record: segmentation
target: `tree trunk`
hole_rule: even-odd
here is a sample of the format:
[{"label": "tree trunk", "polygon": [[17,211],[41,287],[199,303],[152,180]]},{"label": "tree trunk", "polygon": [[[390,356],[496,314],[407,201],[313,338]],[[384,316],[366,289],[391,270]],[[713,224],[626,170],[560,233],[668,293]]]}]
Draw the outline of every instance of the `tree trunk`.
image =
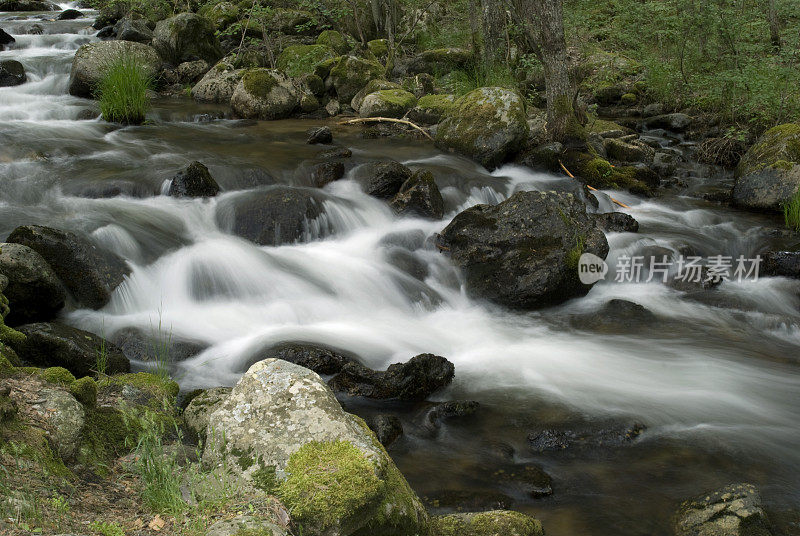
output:
[{"label": "tree trunk", "polygon": [[483,45],[483,58],[485,66],[489,68],[505,62],[507,58],[506,23],[506,12],[504,4],[501,0],[480,0],[482,23]]},{"label": "tree trunk", "polygon": [[780,28],[775,4],[775,0],[768,0],[768,20],[770,32],[770,38],[773,48],[778,52],[781,48]]}]

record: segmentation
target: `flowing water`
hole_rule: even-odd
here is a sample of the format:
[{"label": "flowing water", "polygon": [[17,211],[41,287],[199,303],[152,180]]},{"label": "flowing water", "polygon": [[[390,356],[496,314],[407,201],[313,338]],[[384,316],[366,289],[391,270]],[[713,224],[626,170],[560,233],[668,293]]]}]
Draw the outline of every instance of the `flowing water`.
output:
[{"label": "flowing water", "polygon": [[[99,121],[95,103],[66,94],[71,57],[80,45],[94,40],[90,18],[58,23],[0,13],[0,26],[17,39],[0,57],[21,61],[29,82],[14,88],[0,88],[0,237],[19,225],[39,224],[85,232],[129,261],[134,270],[102,311],[76,310],[64,315],[67,322],[105,335],[125,327],[167,330],[174,338],[202,342],[208,349],[172,368],[183,389],[233,383],[262,349],[281,341],[318,342],[356,353],[369,367],[382,368],[425,351],[445,356],[456,365],[456,381],[436,399],[478,400],[482,408],[473,418],[450,422],[435,432],[418,425],[420,407],[398,407],[409,432],[391,448],[391,453],[420,496],[441,498],[443,490],[466,490],[476,496],[503,493],[515,508],[537,514],[550,534],[668,534],[670,516],[680,500],[731,482],[756,482],[774,513],[797,507],[800,496],[800,436],[797,419],[800,408],[800,282],[779,278],[724,283],[714,290],[681,290],[659,283],[598,283],[587,296],[544,311],[517,314],[466,297],[455,269],[424,239],[439,230],[460,210],[478,203],[497,203],[518,190],[571,189],[571,180],[509,165],[490,174],[467,159],[440,152],[424,141],[360,138],[356,129],[334,126],[335,142],[353,149],[346,178],[326,187],[326,217],[308,226],[309,243],[261,248],[228,233],[225,217],[234,198],[274,184],[309,186],[307,168],[321,148],[305,144],[305,130],[319,122],[300,121],[252,122],[225,119],[226,108],[197,105],[185,99],[156,102],[146,126],[122,128]],[[779,221],[710,204],[693,195],[730,178],[692,165],[682,187],[653,200],[613,191],[641,224],[640,233],[609,233],[611,267],[621,255],[671,252],[752,257],[774,247],[797,247],[797,240],[773,231]],[[364,195],[351,176],[360,163],[390,158],[434,172],[448,209],[442,223],[396,217],[383,202]],[[637,441],[620,446],[536,453],[527,445],[527,434],[547,428],[634,422],[648,426]],[[204,162],[225,191],[215,199],[185,200],[158,195],[173,174],[193,159]],[[537,463],[553,476],[553,496],[534,500],[498,476],[496,469],[504,463]],[[590,316],[614,298],[631,300],[652,310],[656,320],[628,322],[612,329],[582,329],[575,319]],[[379,409],[363,401],[344,400],[345,405],[365,414]],[[607,194],[599,194],[599,211],[614,210]],[[686,144],[663,137],[663,143],[682,151]],[[43,26],[43,35],[29,35],[34,23]]]}]

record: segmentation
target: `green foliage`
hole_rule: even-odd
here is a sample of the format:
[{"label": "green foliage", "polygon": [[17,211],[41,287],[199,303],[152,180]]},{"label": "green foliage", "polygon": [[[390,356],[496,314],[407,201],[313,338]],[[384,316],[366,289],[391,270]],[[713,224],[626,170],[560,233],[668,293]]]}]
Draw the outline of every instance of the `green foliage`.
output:
[{"label": "green foliage", "polygon": [[96,520],[89,525],[90,530],[102,536],[125,536],[125,532],[121,526],[114,522],[107,522]]},{"label": "green foliage", "polygon": [[784,205],[784,212],[785,222],[787,227],[796,231],[800,231],[800,191],[794,195],[792,199]]},{"label": "green foliage", "polygon": [[106,121],[128,124],[140,124],[144,122],[146,113],[149,107],[149,101],[147,97],[147,91],[151,88],[152,80],[133,55],[122,55],[109,65],[106,74],[99,84],[98,93],[102,115]]},{"label": "green foliage", "polygon": [[438,79],[439,85],[456,95],[463,95],[481,87],[501,87],[516,90],[520,86],[512,70],[508,67],[504,65],[499,65],[488,67],[479,64],[468,70],[461,69],[450,72]]},{"label": "green foliage", "polygon": [[97,384],[93,378],[87,376],[74,381],[70,386],[70,392],[83,405],[92,407],[96,405],[97,397]]}]

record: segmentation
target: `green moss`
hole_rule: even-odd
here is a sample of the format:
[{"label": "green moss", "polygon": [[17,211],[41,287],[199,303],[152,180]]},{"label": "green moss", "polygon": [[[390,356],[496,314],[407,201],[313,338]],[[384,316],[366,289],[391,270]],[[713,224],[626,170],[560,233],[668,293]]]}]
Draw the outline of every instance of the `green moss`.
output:
[{"label": "green moss", "polygon": [[119,374],[112,376],[106,377],[98,382],[98,389],[102,390],[111,387],[123,387],[127,385],[134,387],[148,394],[150,398],[157,400],[160,408],[160,402],[165,399],[173,403],[179,391],[179,386],[175,381],[163,378],[159,375],[143,372],[135,373]]},{"label": "green moss", "polygon": [[787,171],[793,168],[797,164],[790,162],[786,160],[779,160],[769,165],[769,168],[774,169],[786,170]]},{"label": "green moss", "polygon": [[586,131],[589,133],[600,133],[617,130],[625,132],[630,130],[615,122],[596,118],[590,118],[586,126]]},{"label": "green moss", "polygon": [[384,102],[396,107],[407,109],[413,107],[416,103],[416,99],[413,94],[401,89],[389,89],[385,90],[382,90],[375,92],[380,98]]},{"label": "green moss", "polygon": [[340,58],[331,66],[329,75],[340,99],[348,103],[370,80],[381,78],[383,77],[385,69],[380,63],[351,56],[344,56]]},{"label": "green moss", "polygon": [[42,379],[50,383],[67,386],[71,384],[75,381],[74,375],[66,369],[62,367],[50,367],[41,371],[40,375]]},{"label": "green moss", "polygon": [[290,457],[286,470],[288,477],[278,486],[277,493],[300,526],[307,525],[320,533],[345,518],[351,518],[360,511],[374,504],[383,490],[383,483],[376,475],[372,463],[351,443],[344,441],[330,442],[311,442],[304,445]]},{"label": "green moss", "polygon": [[46,432],[42,429],[17,420],[13,420],[9,422],[4,422],[0,428],[0,448],[7,453],[12,453],[15,458],[33,463],[38,470],[38,476],[63,478],[70,479],[75,475],[67,468],[60,457],[52,449],[47,438]]},{"label": "green moss", "polygon": [[230,454],[234,457],[236,462],[242,471],[246,471],[256,463],[256,460],[251,450],[246,451],[236,448],[231,448]]},{"label": "green moss", "polygon": [[12,347],[16,347],[25,343],[26,337],[24,334],[16,330],[5,325],[1,319],[0,322],[0,343],[6,344]]},{"label": "green moss", "polygon": [[571,269],[577,269],[581,255],[583,254],[585,242],[583,235],[576,238],[576,244],[573,248],[568,251],[566,258],[566,265]]},{"label": "green moss", "polygon": [[278,485],[275,466],[265,466],[267,467],[262,467],[252,473],[251,478],[254,486],[259,489],[269,494],[273,494],[276,492]]},{"label": "green moss", "polygon": [[784,169],[789,164],[800,164],[800,123],[788,123],[776,126],[764,133],[742,158],[736,170],[737,177],[751,173],[765,168],[774,166],[778,169]]},{"label": "green moss", "polygon": [[316,65],[327,60],[334,58],[336,54],[334,50],[324,45],[315,44],[313,45],[293,45],[285,48],[277,59],[276,64],[277,68],[283,71],[289,76],[294,77],[306,74],[314,73]]},{"label": "green moss", "polygon": [[316,41],[316,44],[326,46],[336,51],[338,55],[346,54],[351,49],[344,35],[338,31],[332,30],[326,30],[320,33]]},{"label": "green moss", "polygon": [[11,362],[11,360],[6,356],[5,351],[8,347],[0,345],[0,377],[9,375],[14,373],[15,368]]},{"label": "green moss", "polygon": [[261,98],[267,98],[271,90],[279,84],[273,73],[266,69],[259,68],[246,71],[242,77],[242,81],[247,92],[254,96]]},{"label": "green moss", "polygon": [[376,57],[381,58],[388,56],[389,51],[388,44],[388,40],[384,39],[376,39],[368,42],[367,45],[369,51]]},{"label": "green moss", "polygon": [[91,407],[95,406],[97,401],[97,384],[93,378],[87,376],[74,381],[70,387],[70,393],[83,405]]},{"label": "green moss", "polygon": [[86,412],[85,424],[79,459],[83,463],[94,466],[103,466],[113,459],[126,454],[135,446],[142,429],[137,419],[126,416],[124,412],[118,409],[110,407],[100,407],[91,409]]},{"label": "green moss", "polygon": [[631,106],[637,103],[638,98],[636,94],[632,93],[626,93],[622,95],[620,100],[621,104],[627,106]]},{"label": "green moss", "polygon": [[509,536],[542,536],[543,532],[540,521],[519,512],[498,510],[471,514],[460,514],[435,517],[432,521],[432,533],[438,536],[494,536],[498,535]]},{"label": "green moss", "polygon": [[455,108],[455,97],[452,95],[445,95],[431,94],[420,97],[417,103],[418,107],[424,110],[429,110],[441,115],[446,115]]}]

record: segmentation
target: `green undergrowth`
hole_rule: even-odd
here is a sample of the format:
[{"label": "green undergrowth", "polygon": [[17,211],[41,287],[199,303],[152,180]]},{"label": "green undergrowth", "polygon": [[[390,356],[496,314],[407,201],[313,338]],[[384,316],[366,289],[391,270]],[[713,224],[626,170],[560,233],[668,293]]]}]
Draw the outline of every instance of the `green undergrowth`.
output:
[{"label": "green undergrowth", "polygon": [[144,122],[149,106],[147,92],[152,86],[152,80],[133,55],[121,55],[108,65],[106,74],[98,85],[97,94],[102,115],[105,121],[127,124],[140,124]]}]

